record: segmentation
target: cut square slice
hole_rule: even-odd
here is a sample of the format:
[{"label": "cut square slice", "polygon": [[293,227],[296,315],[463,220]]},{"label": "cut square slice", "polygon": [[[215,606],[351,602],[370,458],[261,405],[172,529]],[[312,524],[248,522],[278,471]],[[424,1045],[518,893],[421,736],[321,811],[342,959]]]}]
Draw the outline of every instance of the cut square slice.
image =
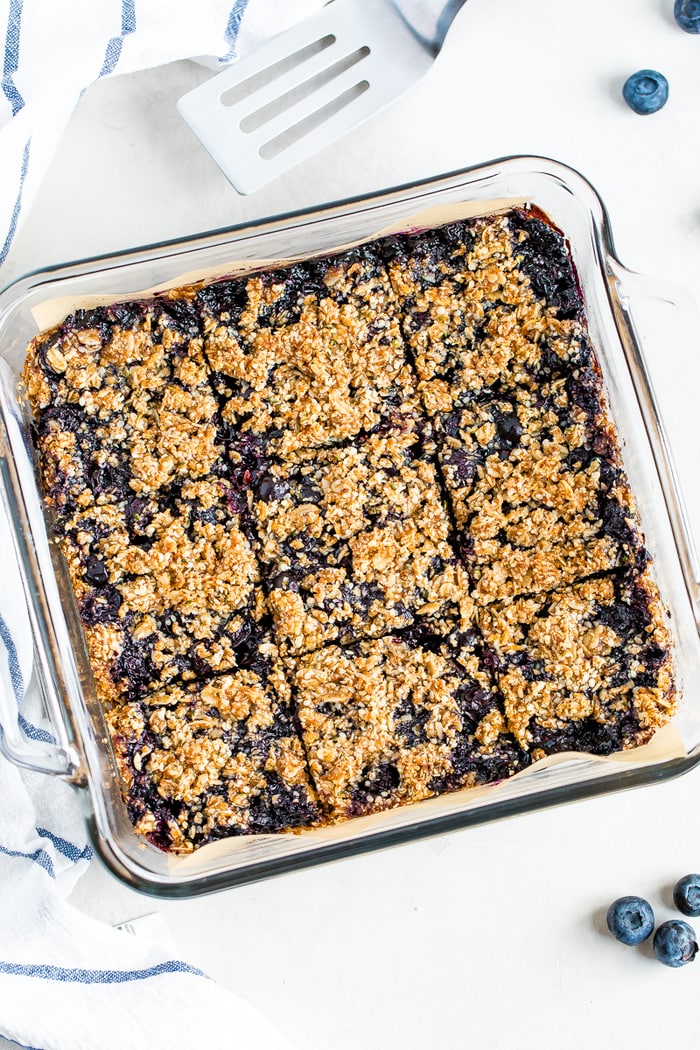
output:
[{"label": "cut square slice", "polygon": [[122,414],[130,396],[137,391],[158,398],[175,382],[191,389],[203,386],[207,381],[202,350],[201,325],[192,297],[164,298],[131,302],[88,310],[78,310],[59,325],[35,338],[29,346],[23,377],[34,411],[68,407],[80,418],[102,421]]},{"label": "cut square slice", "polygon": [[262,665],[187,685],[173,685],[164,690],[147,694],[140,703],[131,703],[111,709],[106,716],[123,781],[125,797],[135,829],[161,848],[185,854],[206,843],[230,835],[270,833],[307,827],[318,821],[318,810],[301,742],[292,722],[287,686],[276,664],[274,646],[268,642]]},{"label": "cut square slice", "polygon": [[229,510],[226,488],[216,477],[187,483],[172,491],[166,504],[143,499],[120,504],[98,504],[67,518],[59,543],[67,560],[102,699],[133,698],[172,679],[206,675],[248,665],[255,657],[257,640],[267,612],[255,557],[239,516]]},{"label": "cut square slice", "polygon": [[452,645],[422,629],[415,634],[408,633],[362,642],[348,649],[333,645],[292,661],[295,702],[311,772],[322,805],[332,819],[361,815],[426,798],[440,792],[508,776],[529,762],[526,754],[505,731],[504,710],[480,659],[478,641],[473,631],[455,632]]},{"label": "cut square slice", "polygon": [[286,269],[217,284],[199,292],[205,332],[205,348],[222,401],[222,416],[232,429],[234,447],[241,434],[262,437],[270,453],[286,456],[298,450],[331,446],[400,419],[407,427],[419,411],[415,384],[404,356],[396,297],[376,251],[370,246],[331,260],[302,263]]},{"label": "cut square slice", "polygon": [[60,327],[31,343],[23,378],[37,419],[36,437],[47,495],[59,514],[102,498],[125,500],[130,495],[157,492],[178,479],[202,477],[213,470],[222,453],[218,431],[218,404],[211,387],[196,315],[190,300],[137,303],[75,314]]},{"label": "cut square slice", "polygon": [[598,367],[591,367],[553,378],[536,388],[521,385],[505,389],[499,385],[455,397],[448,411],[438,413],[433,422],[441,466],[458,521],[463,522],[468,516],[466,501],[478,483],[498,479],[522,463],[521,473],[527,478],[528,463],[532,469],[538,460],[561,464],[561,469],[574,470],[586,469],[593,459],[607,461],[614,467],[620,467],[620,455],[616,438],[605,407],[601,376]]},{"label": "cut square slice", "polygon": [[[388,269],[397,293],[404,301],[403,332],[420,381],[420,391],[428,414],[449,410],[455,396],[494,385],[536,385],[556,374],[586,365],[591,360],[591,350],[580,320],[583,305],[564,237],[528,210],[513,210],[510,214],[457,223],[413,237],[399,237],[387,244]],[[549,253],[546,261],[540,256],[545,244]]]},{"label": "cut square slice", "polygon": [[525,597],[484,607],[478,613],[478,622],[491,655],[498,684],[503,695],[507,725],[522,747],[531,749],[536,756],[566,750],[605,754],[648,741],[656,728],[668,721],[675,711],[677,700],[673,683],[670,635],[654,581],[646,570],[640,574],[628,573],[593,579],[547,594]]},{"label": "cut square slice", "polygon": [[417,616],[445,617],[470,606],[467,579],[449,543],[450,524],[441,500],[435,468],[427,452],[412,434],[397,432],[386,436],[374,435],[364,441],[306,454],[273,465],[257,484],[252,510],[259,541],[258,552],[266,571],[269,602],[280,642],[292,653],[308,652],[332,640],[347,644],[364,637],[377,636],[411,624]]},{"label": "cut square slice", "polygon": [[575,376],[553,380],[538,391],[522,388],[464,399],[452,412],[436,419],[440,463],[458,527],[458,545],[475,585],[474,596],[482,601],[499,600],[519,594],[551,589],[591,574],[634,564],[644,556],[643,540],[611,422],[606,415],[598,372],[591,370]]}]

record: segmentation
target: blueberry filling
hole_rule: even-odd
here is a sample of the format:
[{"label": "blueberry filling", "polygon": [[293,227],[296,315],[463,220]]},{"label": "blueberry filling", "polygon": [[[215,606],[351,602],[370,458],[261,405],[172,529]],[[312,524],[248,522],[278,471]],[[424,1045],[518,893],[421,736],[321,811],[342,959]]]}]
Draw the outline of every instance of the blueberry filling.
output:
[{"label": "blueberry filling", "polygon": [[389,798],[398,788],[401,782],[401,777],[398,769],[393,763],[386,761],[371,767],[366,768],[361,775],[359,784],[353,793],[351,804],[351,811],[361,814],[365,808],[375,800],[382,798]]},{"label": "blueberry filling", "polygon": [[521,268],[529,277],[535,294],[545,299],[548,305],[556,307],[560,318],[577,318],[581,311],[581,295],[576,276],[572,266],[565,241],[561,234],[550,225],[524,212],[514,211],[509,220],[512,229],[519,232],[524,231],[527,235],[526,239],[518,244],[517,250],[522,257]]},{"label": "blueberry filling", "polygon": [[113,586],[106,586],[97,591],[93,591],[82,601],[80,609],[83,622],[88,626],[95,626],[99,624],[106,624],[115,622],[117,618],[119,609],[122,603],[122,598],[118,591]]},{"label": "blueberry filling", "polygon": [[94,556],[89,556],[87,560],[85,575],[86,579],[92,584],[99,587],[104,586],[109,580],[109,573],[104,563]]},{"label": "blueberry filling", "polygon": [[173,321],[178,330],[182,332],[188,339],[197,338],[201,333],[201,317],[195,301],[185,298],[159,298],[157,301],[159,309]]},{"label": "blueberry filling", "polygon": [[[320,623],[338,623],[333,639],[351,659],[364,659],[369,620],[388,607],[391,575],[366,578],[354,539],[411,524],[397,508],[373,492],[362,507],[362,531],[333,546],[302,525],[280,540],[276,563],[264,562],[261,521],[281,505],[327,513],[328,489],[313,457],[298,471],[283,458],[290,429],[282,412],[255,404],[264,389],[252,363],[247,379],[210,366],[229,337],[253,361],[255,339],[271,347],[323,303],[344,316],[362,312],[363,338],[392,354],[399,329],[412,346],[396,348],[417,395],[424,395],[421,354],[435,315],[416,304],[451,296],[458,305],[467,257],[475,244],[474,223],[458,222],[439,231],[394,237],[334,258],[302,263],[246,281],[224,280],[194,295],[75,312],[51,338],[36,343],[36,356],[55,399],[36,422],[37,440],[74,435],[70,476],[54,472],[51,498],[79,555],[83,583],[93,588],[80,604],[85,626],[116,625],[125,642],[109,670],[120,697],[147,708],[146,697],[171,685],[191,696],[229,674],[228,660],[241,681],[272,692],[273,652],[281,632],[266,613],[256,622],[265,601],[284,606],[283,590],[299,596]],[[482,312],[452,308],[434,374],[453,399],[431,421],[412,411],[398,382],[381,390],[381,409],[357,434],[324,436],[323,452],[353,447],[361,457],[378,438],[390,442],[417,431],[402,460],[381,463],[384,488],[399,486],[406,464],[417,471],[437,470],[436,486],[448,519],[448,542],[457,554],[425,555],[431,577],[467,567],[478,580],[479,537],[473,510],[459,517],[457,497],[467,500],[489,472],[510,471],[540,446],[563,446],[562,470],[599,479],[599,490],[582,514],[600,534],[631,550],[618,562],[639,573],[645,564],[634,517],[616,497],[624,483],[614,439],[602,425],[601,381],[590,344],[577,325],[570,339],[549,326],[525,361],[474,382],[469,375],[498,348],[497,323],[519,325],[518,310],[498,286],[478,301]],[[430,786],[437,791],[501,779],[529,765],[533,751],[583,750],[605,755],[646,737],[636,713],[598,706],[597,716],[554,727],[551,719],[530,718],[527,743],[510,735],[502,684],[512,672],[528,686],[553,681],[547,662],[533,654],[535,628],[519,652],[501,654],[483,642],[480,629],[455,627],[464,610],[452,599],[435,613],[420,591],[391,597],[391,622],[379,639],[433,668],[446,661],[451,670],[449,701],[461,727],[445,758],[450,771],[436,776]],[[55,367],[61,339],[90,328],[103,344],[95,352],[107,392],[138,415],[133,379],[103,366],[103,349],[118,350],[117,333],[138,328],[159,347],[168,391],[176,400],[187,392],[186,366],[191,340],[203,340],[205,387],[217,406],[212,423],[223,452],[207,473],[207,483],[220,490],[214,503],[186,496],[186,476],[151,493],[145,473],[134,477],[130,455],[117,443],[104,452],[95,430],[108,433],[109,400],[97,386],[86,386],[82,404],[62,403],[66,381]],[[273,710],[272,721],[253,732],[244,720],[224,719],[214,705],[204,715],[215,726],[214,738],[251,763],[261,779],[234,814],[202,829],[208,805],[227,809],[230,800],[219,782],[190,805],[162,797],[148,777],[135,767],[129,805],[134,819],[153,818],[150,840],[164,850],[176,846],[181,830],[194,844],[232,834],[276,831],[310,824],[320,818],[307,786],[292,785],[272,769],[284,738],[304,735],[300,711]],[[137,620],[110,579],[118,579],[124,595],[138,580],[139,551],[150,552],[162,519],[181,519],[189,543],[237,526],[250,540],[263,581],[242,607],[212,620],[177,605],[156,617],[153,635],[140,638],[147,611]],[[515,260],[537,311],[562,320],[581,320],[581,294],[564,237],[534,211],[520,210],[505,219]],[[643,587],[633,588],[620,570],[615,602],[598,607],[590,623],[613,629],[619,642],[606,655],[608,689],[655,688],[669,652],[642,635],[657,616]],[[402,800],[407,787],[405,767],[390,747],[381,759],[369,761],[352,786],[350,812],[360,813]],[[394,736],[407,751],[435,747],[430,706],[412,689],[392,713]],[[528,502],[517,494],[493,501],[507,521],[488,538],[505,549],[518,534]],[[114,572],[106,552],[114,508],[121,512],[134,573]],[[388,270],[396,303],[400,276],[413,285],[396,318],[373,309],[373,297],[383,295]],[[328,697],[314,711],[332,722],[348,717],[342,702]],[[284,389],[288,361],[272,360],[267,386]],[[365,392],[364,376],[356,374],[347,382],[353,410]],[[208,729],[193,729],[194,745],[209,745]],[[533,619],[546,622],[553,609],[546,599]],[[160,409],[157,397],[148,404],[149,421]],[[316,639],[312,655],[330,642]],[[285,655],[287,676],[296,658]],[[567,448],[573,426],[577,445]],[[467,667],[479,667],[473,681]]]},{"label": "blueberry filling", "polygon": [[265,502],[278,501],[283,500],[289,491],[289,486],[283,479],[277,479],[268,476],[263,478],[257,486],[256,493],[257,497]]},{"label": "blueberry filling", "polygon": [[479,464],[479,458],[468,453],[462,449],[456,449],[450,451],[445,459],[445,466],[450,469],[457,483],[462,486],[468,485],[476,476]]},{"label": "blueberry filling", "polygon": [[426,740],[425,726],[430,716],[430,711],[426,708],[418,709],[409,696],[394,713],[394,722],[398,736],[404,740],[407,746],[413,747]]}]

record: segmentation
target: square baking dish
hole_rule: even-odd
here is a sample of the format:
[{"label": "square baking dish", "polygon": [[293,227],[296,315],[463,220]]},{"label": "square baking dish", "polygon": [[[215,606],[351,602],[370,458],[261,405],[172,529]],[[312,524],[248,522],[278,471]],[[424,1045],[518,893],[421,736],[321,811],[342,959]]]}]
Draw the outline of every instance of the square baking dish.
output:
[{"label": "square baking dish", "polygon": [[[53,741],[28,739],[8,698],[0,699],[1,751],[16,764],[68,779],[81,794],[93,846],[113,873],[138,890],[170,898],[204,893],[329,860],[543,807],[668,778],[692,768],[700,759],[700,571],[669,443],[643,353],[651,331],[657,330],[673,350],[670,379],[699,390],[700,371],[691,343],[699,322],[682,293],[661,288],[625,269],[617,260],[605,210],[594,189],[575,171],[547,159],[516,157],[316,210],[32,274],[0,292],[0,494],[9,522],[33,638],[35,682],[53,729]],[[467,217],[491,214],[527,204],[539,207],[568,238],[581,285],[591,340],[601,362],[607,398],[663,599],[670,611],[680,703],[678,715],[645,746],[602,759],[581,754],[553,756],[506,781],[481,788],[469,788],[329,827],[282,834],[232,837],[204,846],[188,856],[166,855],[134,832],[122,799],[119,776],[95,692],[76,603],[65,565],[49,537],[19,380],[29,340],[76,309],[152,296],[155,292],[324,255],[391,233],[422,229]],[[673,415],[674,432],[686,435],[693,422]]]}]

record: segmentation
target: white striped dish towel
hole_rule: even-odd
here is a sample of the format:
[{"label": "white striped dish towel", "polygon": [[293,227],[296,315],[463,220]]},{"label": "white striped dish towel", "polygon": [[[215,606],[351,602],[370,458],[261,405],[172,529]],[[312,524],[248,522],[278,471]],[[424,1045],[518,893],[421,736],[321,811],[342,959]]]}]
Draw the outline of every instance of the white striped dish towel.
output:
[{"label": "white striped dish towel", "polygon": [[[144,1047],[154,1050],[249,1050],[282,1050],[290,1045],[258,1013],[163,945],[117,930],[85,916],[66,903],[66,897],[92,858],[78,801],[71,788],[53,778],[20,771],[0,757],[0,1033],[21,1046],[45,1050],[121,1050]],[[6,257],[17,228],[28,207],[81,91],[96,79],[188,57],[212,56],[214,63],[229,61],[322,6],[320,0],[117,0],[0,0],[0,45],[3,64],[0,85],[0,266]],[[0,513],[1,586],[0,591],[0,687],[16,700],[18,721],[27,737],[50,739],[50,727],[43,722],[29,684],[33,668],[30,630],[4,514]]]},{"label": "white striped dish towel", "polygon": [[271,36],[321,8],[325,0],[0,0],[0,45],[3,63],[0,84],[0,267],[4,263],[19,224],[28,209],[82,91],[96,80],[187,58],[205,59],[214,68],[251,51]]},{"label": "white striped dish towel", "polygon": [[[0,755],[0,1033],[22,1045],[40,1050],[121,1050],[144,1047],[154,1050],[229,1050],[283,1050],[290,1045],[251,1007],[210,980],[201,970],[172,954],[170,948],[113,928],[81,914],[64,900],[92,858],[74,789],[52,777],[20,771]],[[5,558],[0,599],[0,687],[16,698],[18,717],[27,737],[50,739],[50,727],[43,723],[33,689],[24,690],[31,676],[31,634],[16,565],[13,557]],[[12,552],[12,542],[4,514],[0,514],[0,550]]]}]

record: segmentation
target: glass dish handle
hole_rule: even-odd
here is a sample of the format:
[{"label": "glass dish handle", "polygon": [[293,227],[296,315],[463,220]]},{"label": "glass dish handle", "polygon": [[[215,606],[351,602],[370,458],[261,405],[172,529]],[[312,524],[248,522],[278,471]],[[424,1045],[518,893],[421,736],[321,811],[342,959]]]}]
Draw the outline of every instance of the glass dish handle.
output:
[{"label": "glass dish handle", "polygon": [[[2,586],[9,598],[3,604],[5,612],[12,610],[11,624],[0,617],[5,653],[0,645],[0,657],[5,663],[0,676],[0,752],[17,766],[81,781],[80,760],[66,716],[66,707],[60,696],[62,677],[57,671],[60,664],[59,644],[41,582],[53,577],[42,570],[42,562],[51,562],[43,517],[38,504],[33,508],[23,494],[35,489],[33,469],[11,391],[11,378],[5,364],[0,362],[0,533],[3,563]],[[19,702],[30,683],[23,680],[21,663],[30,664],[32,684],[38,687],[51,731],[28,722],[21,713]],[[20,660],[17,654],[31,644],[33,659]],[[46,544],[43,556],[38,551],[42,541]]]},{"label": "glass dish handle", "polygon": [[697,468],[697,452],[700,440],[700,308],[689,292],[677,286],[663,284],[627,270],[621,266],[613,266],[617,296],[623,314],[624,328],[630,336],[634,378],[638,396],[648,410],[644,413],[647,429],[654,453],[697,626],[700,632],[700,560],[698,556],[697,536],[700,530],[700,473]]}]

